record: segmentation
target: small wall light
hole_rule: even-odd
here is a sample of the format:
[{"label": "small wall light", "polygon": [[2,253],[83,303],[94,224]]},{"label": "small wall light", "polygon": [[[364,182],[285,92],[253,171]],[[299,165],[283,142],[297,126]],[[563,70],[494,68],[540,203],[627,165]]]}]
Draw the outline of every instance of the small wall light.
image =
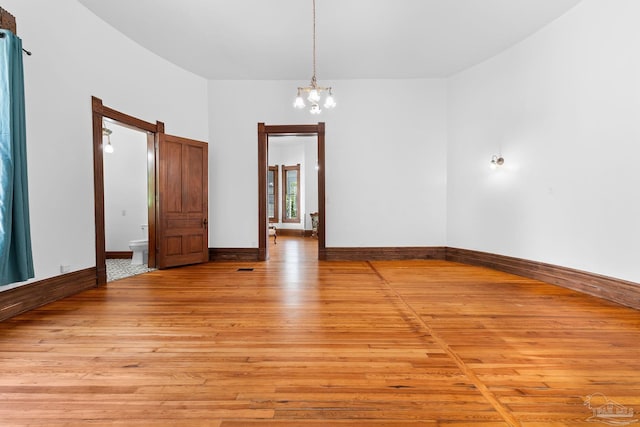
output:
[{"label": "small wall light", "polygon": [[501,156],[503,155],[493,155],[491,160],[490,163],[490,167],[491,169],[495,169],[503,165],[504,163],[504,158]]},{"label": "small wall light", "polygon": [[113,153],[114,149],[112,145],[110,140],[110,136],[113,132],[105,126],[104,125],[103,123],[102,133],[104,138],[105,135],[107,138],[107,143],[104,147],[104,152],[107,153]]}]

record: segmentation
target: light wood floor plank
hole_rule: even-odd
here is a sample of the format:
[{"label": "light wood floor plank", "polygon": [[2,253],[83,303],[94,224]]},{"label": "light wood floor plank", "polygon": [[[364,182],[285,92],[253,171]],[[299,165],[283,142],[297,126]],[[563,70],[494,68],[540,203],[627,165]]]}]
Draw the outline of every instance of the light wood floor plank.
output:
[{"label": "light wood floor plank", "polygon": [[640,413],[640,317],[637,311],[554,286],[495,271],[442,261],[316,262],[315,240],[281,237],[271,249],[272,260],[262,263],[214,263],[154,272],[110,283],[0,323],[0,426],[211,426],[215,427],[374,426],[586,426],[593,411],[583,404],[589,394],[601,399],[600,394]]}]

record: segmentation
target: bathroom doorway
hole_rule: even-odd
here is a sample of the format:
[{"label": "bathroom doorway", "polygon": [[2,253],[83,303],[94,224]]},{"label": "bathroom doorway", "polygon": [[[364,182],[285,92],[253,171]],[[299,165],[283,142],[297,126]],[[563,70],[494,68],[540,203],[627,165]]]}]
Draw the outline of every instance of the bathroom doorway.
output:
[{"label": "bathroom doorway", "polygon": [[165,123],[159,122],[153,124],[104,106],[101,99],[92,96],[92,141],[93,145],[96,261],[96,285],[101,286],[107,283],[105,233],[105,202],[104,161],[105,147],[110,141],[104,140],[103,129],[106,121],[116,122],[125,127],[144,132],[146,136],[147,174],[148,250],[148,267],[160,269],[209,262],[208,233],[208,143],[163,133]]},{"label": "bathroom doorway", "polygon": [[[107,284],[105,216],[105,192],[104,169],[104,157],[109,154],[104,152],[104,144],[108,142],[103,130],[106,123],[118,123],[119,125],[146,135],[146,150],[147,196],[156,194],[155,153],[156,142],[159,138],[159,134],[164,132],[164,122],[149,123],[103,105],[102,100],[96,97],[92,97],[92,116],[93,138],[94,168],[95,235],[96,249],[96,282],[97,286]],[[147,197],[147,234],[148,248],[156,248],[156,197]],[[156,268],[156,255],[155,250],[148,250],[147,267]]]},{"label": "bathroom doorway", "polygon": [[104,172],[104,195],[105,241],[107,276],[107,282],[151,271],[148,264],[148,205],[147,133],[140,130],[127,127],[114,120],[105,119],[103,131],[110,147],[105,153],[103,158]]}]

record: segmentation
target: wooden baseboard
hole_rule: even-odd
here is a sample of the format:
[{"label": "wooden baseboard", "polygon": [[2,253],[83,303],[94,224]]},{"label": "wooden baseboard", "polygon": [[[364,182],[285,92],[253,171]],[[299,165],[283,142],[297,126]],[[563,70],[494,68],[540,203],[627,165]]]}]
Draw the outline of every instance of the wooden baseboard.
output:
[{"label": "wooden baseboard", "polygon": [[445,260],[446,247],[356,247],[340,248],[334,247],[325,249],[323,255],[325,260],[338,261],[343,260],[348,261],[371,260],[397,260],[420,259],[436,259]]},{"label": "wooden baseboard", "polygon": [[252,262],[260,260],[260,252],[258,248],[209,248],[209,261],[243,261]]},{"label": "wooden baseboard", "polygon": [[277,235],[280,236],[306,237],[311,235],[311,230],[308,230],[308,234],[307,235],[307,230],[297,229],[290,229],[278,228],[277,231]]},{"label": "wooden baseboard", "polygon": [[506,256],[470,250],[454,248],[446,248],[446,260],[472,265],[485,267],[556,285],[598,297],[640,310],[640,284],[560,266]]},{"label": "wooden baseboard", "polygon": [[27,284],[1,292],[0,293],[0,322],[17,315],[77,293],[87,289],[96,287],[96,268],[95,267],[73,272]]},{"label": "wooden baseboard", "polygon": [[105,252],[106,258],[109,259],[131,259],[133,255],[133,251],[107,251],[109,252]]}]

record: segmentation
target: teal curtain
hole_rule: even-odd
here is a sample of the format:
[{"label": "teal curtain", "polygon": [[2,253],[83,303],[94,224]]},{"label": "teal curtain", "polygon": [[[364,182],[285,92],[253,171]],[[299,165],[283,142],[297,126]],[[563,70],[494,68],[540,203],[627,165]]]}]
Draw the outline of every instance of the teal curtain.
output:
[{"label": "teal curtain", "polygon": [[24,82],[21,40],[8,30],[0,30],[0,286],[25,280],[34,277],[30,231],[27,182],[26,135],[24,96]]}]

